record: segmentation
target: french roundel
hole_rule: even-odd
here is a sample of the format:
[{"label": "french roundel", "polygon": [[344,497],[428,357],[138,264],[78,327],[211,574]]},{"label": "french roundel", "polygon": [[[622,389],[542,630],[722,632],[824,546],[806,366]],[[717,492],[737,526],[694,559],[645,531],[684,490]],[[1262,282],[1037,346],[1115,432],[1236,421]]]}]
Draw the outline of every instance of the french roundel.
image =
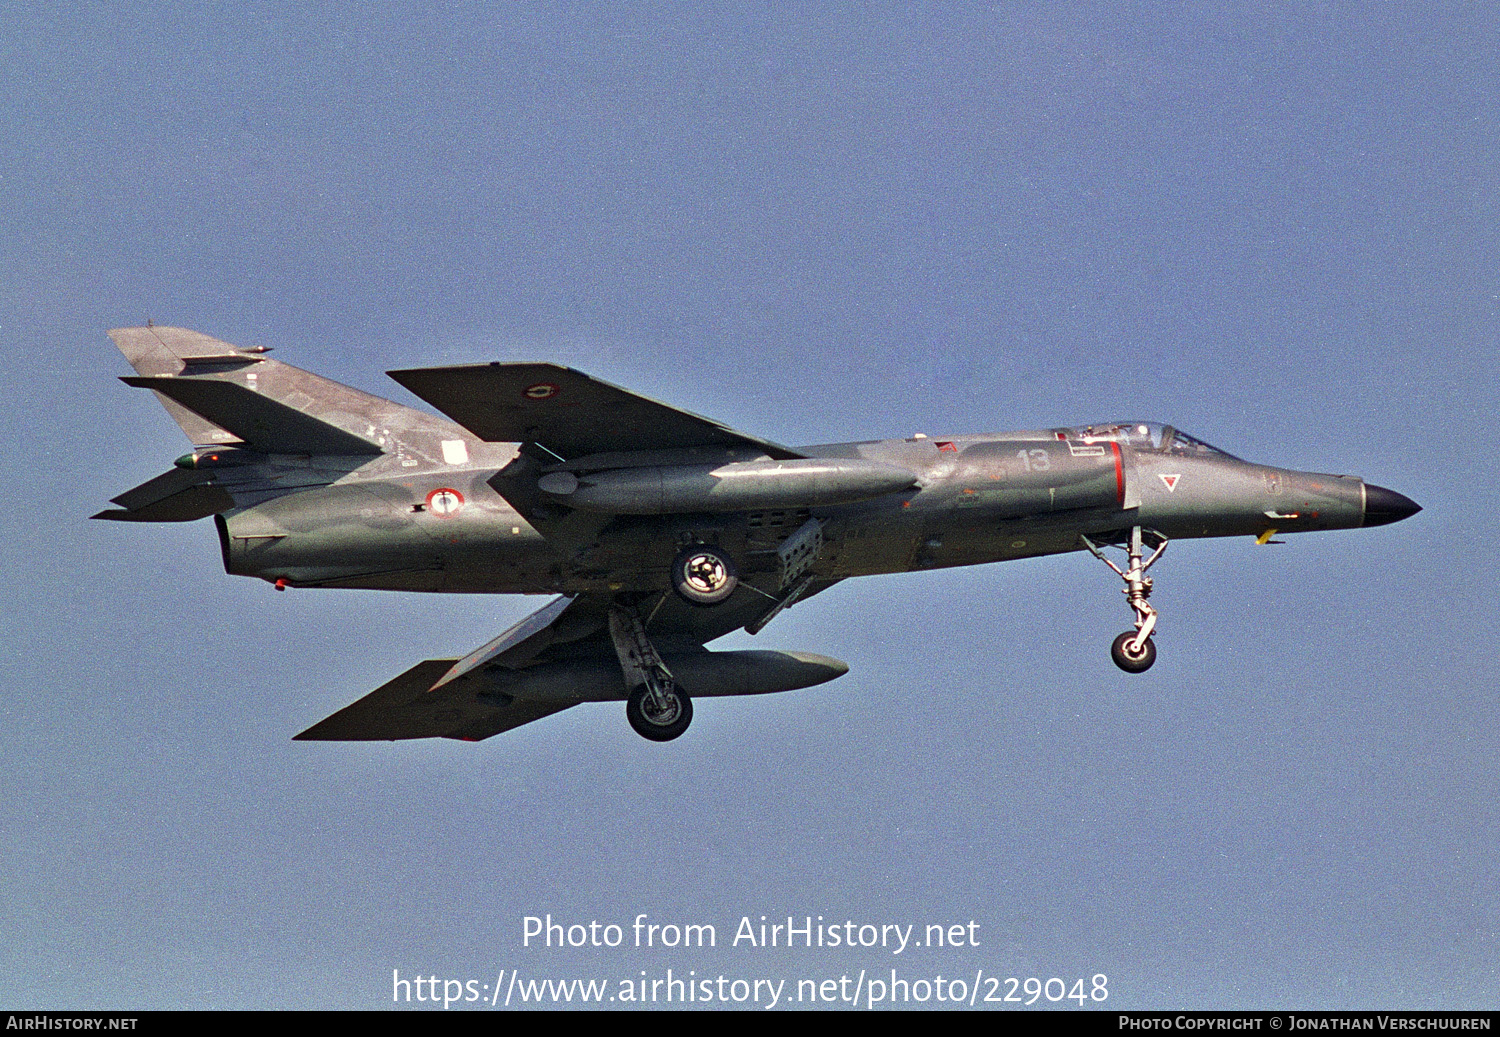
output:
[{"label": "french roundel", "polygon": [[436,517],[445,518],[455,515],[462,509],[465,503],[464,497],[458,490],[444,487],[431,491],[426,498],[428,512]]},{"label": "french roundel", "polygon": [[551,398],[559,392],[559,387],[552,383],[541,382],[529,386],[523,390],[523,394],[526,398],[534,400],[542,400]]}]

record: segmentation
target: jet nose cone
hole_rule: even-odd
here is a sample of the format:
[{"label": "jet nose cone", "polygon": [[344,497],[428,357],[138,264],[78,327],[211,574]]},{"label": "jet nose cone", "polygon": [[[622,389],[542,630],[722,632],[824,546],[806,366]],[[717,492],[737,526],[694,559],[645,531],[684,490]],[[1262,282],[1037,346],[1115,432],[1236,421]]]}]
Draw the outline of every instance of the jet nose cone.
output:
[{"label": "jet nose cone", "polygon": [[1407,518],[1422,510],[1421,506],[1403,494],[1381,487],[1366,483],[1365,504],[1363,526],[1367,527],[1388,524]]}]

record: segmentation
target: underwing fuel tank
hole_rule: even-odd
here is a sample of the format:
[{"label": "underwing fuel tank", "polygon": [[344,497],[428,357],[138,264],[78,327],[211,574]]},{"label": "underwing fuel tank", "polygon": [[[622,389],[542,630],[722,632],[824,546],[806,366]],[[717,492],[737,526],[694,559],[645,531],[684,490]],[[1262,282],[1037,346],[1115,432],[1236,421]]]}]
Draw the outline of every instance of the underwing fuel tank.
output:
[{"label": "underwing fuel tank", "polygon": [[744,461],[721,464],[675,465],[614,469],[577,475],[562,470],[542,476],[537,487],[568,507],[589,512],[638,515],[749,511],[765,509],[827,506],[861,501],[912,488],[918,477],[907,469],[862,459],[832,458]]},{"label": "underwing fuel tank", "polygon": [[[761,651],[688,652],[662,656],[679,687],[694,697],[758,695],[800,689],[828,682],[848,672],[847,663],[811,652]],[[615,701],[625,698],[627,689],[622,685],[620,668],[613,659],[573,659],[546,663],[519,670],[483,669],[458,679],[477,683],[480,697],[560,702]]]}]

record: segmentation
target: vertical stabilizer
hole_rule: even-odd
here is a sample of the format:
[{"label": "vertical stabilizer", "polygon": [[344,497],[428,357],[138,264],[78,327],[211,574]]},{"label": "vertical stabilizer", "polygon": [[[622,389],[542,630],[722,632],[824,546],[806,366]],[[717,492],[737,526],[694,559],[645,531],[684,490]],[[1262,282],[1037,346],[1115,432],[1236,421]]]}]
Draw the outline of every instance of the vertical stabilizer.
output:
[{"label": "vertical stabilizer", "polygon": [[[232,345],[199,333],[177,328],[140,327],[110,330],[108,334],[140,376],[177,375],[186,368],[183,353],[203,355],[211,353],[232,354],[238,351]],[[156,391],[156,397],[194,445],[233,445],[241,442],[239,437],[203,418],[181,404]]]},{"label": "vertical stabilizer", "polygon": [[241,445],[263,453],[309,455],[379,455],[418,431],[441,438],[458,439],[463,435],[453,424],[266,357],[266,347],[243,348],[188,329],[152,326],[111,330],[108,334],[139,374],[123,379],[129,385],[151,389],[195,445]]}]

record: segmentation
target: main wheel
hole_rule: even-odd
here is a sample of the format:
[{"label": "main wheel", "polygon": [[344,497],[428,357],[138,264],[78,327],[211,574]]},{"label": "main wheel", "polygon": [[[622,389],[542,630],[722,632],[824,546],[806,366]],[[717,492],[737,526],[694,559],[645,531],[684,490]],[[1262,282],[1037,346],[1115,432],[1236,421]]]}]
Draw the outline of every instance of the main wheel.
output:
[{"label": "main wheel", "polygon": [[728,555],[715,547],[699,544],[685,549],[674,560],[671,573],[673,587],[680,596],[691,604],[699,606],[710,606],[720,603],[732,595],[737,586],[737,574],[732,561]]},{"label": "main wheel", "polygon": [[1137,631],[1128,631],[1116,637],[1111,648],[1111,656],[1116,665],[1124,671],[1132,673],[1140,673],[1150,669],[1156,659],[1156,649],[1152,638],[1146,639],[1139,652],[1134,653],[1130,651],[1129,645],[1136,637]]},{"label": "main wheel", "polygon": [[636,732],[646,739],[659,742],[671,741],[685,732],[691,722],[693,713],[691,701],[687,694],[679,688],[674,688],[664,696],[666,704],[660,709],[653,707],[648,689],[644,684],[636,688],[629,696],[626,711],[629,723]]}]

